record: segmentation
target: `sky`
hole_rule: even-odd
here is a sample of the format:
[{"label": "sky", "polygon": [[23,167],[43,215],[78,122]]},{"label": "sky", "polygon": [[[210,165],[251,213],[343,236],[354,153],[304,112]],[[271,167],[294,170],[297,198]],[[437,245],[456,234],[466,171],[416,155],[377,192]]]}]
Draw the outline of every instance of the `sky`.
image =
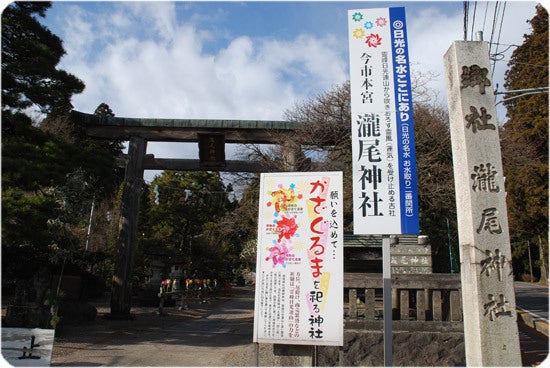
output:
[{"label": "sky", "polygon": [[[106,102],[118,117],[207,119],[283,120],[285,111],[346,81],[349,77],[347,10],[352,9],[379,8],[404,6],[406,11],[410,61],[413,75],[420,73],[434,75],[429,85],[434,93],[434,100],[446,105],[443,56],[454,40],[464,40],[464,14],[462,1],[431,2],[342,2],[317,1],[189,2],[76,2],[54,1],[42,23],[63,40],[66,53],[58,66],[80,78],[86,85],[84,92],[73,97],[74,109],[91,114],[100,103]],[[494,72],[493,84],[502,86],[511,52],[523,42],[523,35],[531,32],[527,20],[534,16],[536,3],[528,1],[490,2],[470,2],[467,39],[472,40],[476,31],[482,30],[486,41],[492,40],[491,53],[499,53]],[[148,142],[148,152],[159,158],[198,158],[198,145]],[[145,172],[145,180],[149,182],[159,172]],[[227,149],[228,160],[235,154],[236,147]],[[501,108],[499,112],[500,123],[505,121],[505,111]]]}]

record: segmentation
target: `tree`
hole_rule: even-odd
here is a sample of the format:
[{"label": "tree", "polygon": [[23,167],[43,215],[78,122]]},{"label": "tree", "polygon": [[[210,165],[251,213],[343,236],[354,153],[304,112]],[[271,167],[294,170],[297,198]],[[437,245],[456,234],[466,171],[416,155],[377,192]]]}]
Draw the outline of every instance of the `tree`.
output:
[{"label": "tree", "polygon": [[63,48],[61,39],[55,35],[38,21],[37,17],[44,17],[47,9],[51,7],[51,2],[13,2],[2,12],[2,89],[3,133],[6,128],[5,124],[14,122],[5,120],[4,112],[20,112],[30,107],[35,107],[45,114],[57,109],[66,109],[71,106],[70,99],[73,94],[82,92],[84,88],[84,83],[74,76],[56,67],[65,52]]},{"label": "tree", "polygon": [[[417,166],[419,189],[419,205],[421,233],[430,236],[432,245],[434,272],[449,272],[449,254],[447,220],[449,221],[452,238],[456,244],[456,215],[452,165],[452,156],[448,116],[445,109],[432,103],[430,97],[432,92],[425,88],[427,79],[434,77],[430,75],[420,75],[415,78],[417,88],[413,92],[420,102],[415,104],[414,111]],[[285,119],[300,124],[293,138],[295,145],[303,148],[303,166],[306,167],[307,159],[313,157],[316,161],[309,163],[308,169],[312,171],[332,169],[344,170],[344,198],[351,198],[352,186],[352,178],[350,94],[350,84],[346,82],[324,93],[298,104],[291,110],[285,111]],[[276,165],[283,162],[281,148],[275,148],[267,151],[256,145],[252,151],[253,158]],[[351,231],[353,222],[352,200],[344,202],[344,222],[346,231]]]},{"label": "tree", "polygon": [[[2,293],[13,291],[13,285],[18,284],[17,290],[32,293],[32,278],[38,274],[43,275],[56,267],[64,268],[66,262],[81,266],[85,261],[82,251],[89,211],[93,198],[100,199],[109,196],[115,186],[117,174],[112,155],[93,143],[81,144],[84,140],[74,139],[74,129],[64,135],[55,133],[64,131],[64,127],[57,125],[69,114],[71,96],[84,90],[84,85],[79,79],[64,71],[57,69],[57,65],[64,52],[61,40],[40,24],[39,19],[52,4],[17,2],[9,5],[2,14],[2,267]],[[42,114],[48,114],[43,128],[28,116],[29,108],[39,109]],[[40,303],[41,295],[37,294],[36,301]]]},{"label": "tree", "polygon": [[[140,221],[140,232],[142,236],[140,242],[141,254],[147,254],[147,248],[160,248],[166,250],[168,254],[183,257],[183,264],[188,272],[192,272],[196,269],[200,271],[213,273],[220,268],[228,249],[223,245],[223,239],[216,235],[220,220],[231,207],[227,190],[220,177],[219,173],[209,172],[189,172],[165,171],[151,182],[148,193],[148,199],[142,208],[143,212]],[[213,275],[203,275],[204,277]]]},{"label": "tree", "polygon": [[[531,94],[509,93],[503,103],[507,109],[507,120],[503,127],[501,138],[506,185],[511,239],[515,258],[515,273],[526,272],[527,243],[538,244],[538,235],[547,240],[548,227],[548,93]],[[548,71],[548,13],[540,3],[536,8],[536,15],[529,21],[533,33],[524,35],[524,43],[514,51],[508,64],[509,68],[505,77],[505,88],[510,91],[549,86]]]},{"label": "tree", "polygon": [[[421,233],[430,236],[432,248],[433,272],[450,272],[449,251],[448,243],[457,244],[457,227],[452,154],[449,126],[449,120],[447,110],[439,106],[430,105],[425,103],[415,103],[414,108],[415,133],[417,166],[417,177],[419,196],[419,212]],[[451,256],[459,254],[456,250],[451,250]],[[455,266],[459,263],[455,257]]]}]

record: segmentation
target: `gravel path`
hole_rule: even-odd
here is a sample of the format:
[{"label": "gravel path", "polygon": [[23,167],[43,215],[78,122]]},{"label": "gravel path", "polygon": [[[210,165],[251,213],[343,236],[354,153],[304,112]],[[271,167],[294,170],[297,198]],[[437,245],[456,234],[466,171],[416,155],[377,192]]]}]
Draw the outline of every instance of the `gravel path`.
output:
[{"label": "gravel path", "polygon": [[191,304],[189,310],[179,312],[176,307],[165,307],[164,311],[167,315],[160,317],[156,308],[148,307],[134,307],[132,311],[136,316],[135,320],[128,321],[106,320],[102,315],[110,311],[105,301],[96,306],[98,313],[95,321],[77,326],[65,326],[56,335],[52,357],[52,366],[247,366],[253,366],[255,361],[255,350],[252,342],[254,291],[251,287],[233,288],[233,297],[221,297],[204,304]]}]

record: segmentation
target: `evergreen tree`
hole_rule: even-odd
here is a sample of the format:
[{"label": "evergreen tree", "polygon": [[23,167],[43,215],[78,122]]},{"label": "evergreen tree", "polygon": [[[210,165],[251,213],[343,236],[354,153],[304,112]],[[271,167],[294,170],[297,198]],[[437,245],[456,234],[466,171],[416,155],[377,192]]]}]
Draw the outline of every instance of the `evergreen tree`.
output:
[{"label": "evergreen tree", "polygon": [[[2,111],[18,112],[33,106],[46,114],[56,109],[67,109],[70,105],[70,101],[72,94],[83,92],[84,86],[82,81],[65,71],[56,68],[61,58],[65,54],[61,39],[40,23],[37,17],[44,17],[47,9],[51,7],[51,2],[13,2],[2,12]],[[3,113],[3,129],[7,121]]]},{"label": "evergreen tree", "polygon": [[[140,218],[140,239],[139,250],[140,254],[148,254],[148,249],[159,250],[171,256],[181,257],[181,263],[188,272],[192,273],[196,269],[203,273],[202,277],[212,277],[224,267],[223,263],[227,260],[227,248],[220,237],[216,236],[220,220],[232,206],[228,198],[228,193],[218,172],[203,172],[165,171],[151,182],[148,192],[148,200],[144,201]],[[142,263],[138,258],[137,263]]]},{"label": "evergreen tree", "polygon": [[[76,77],[56,67],[65,52],[60,39],[38,22],[52,4],[43,2],[13,2],[2,13],[2,287],[3,293],[9,292],[16,283],[21,291],[32,288],[32,276],[45,273],[39,271],[72,262],[76,264],[83,262],[83,249],[91,202],[94,198],[98,200],[110,194],[115,186],[117,174],[111,152],[92,142],[83,145],[74,129],[61,124],[68,115],[72,95],[84,90],[84,84]],[[29,108],[37,109],[48,117],[42,128],[26,114]]]},{"label": "evergreen tree", "polygon": [[[510,226],[510,232],[515,258],[515,272],[525,271],[527,266],[527,241],[537,245],[539,235],[547,240],[548,219],[548,93],[525,94],[521,92],[506,95],[507,121],[504,125],[502,133],[502,142],[503,160],[506,179],[507,200]],[[532,33],[524,35],[524,43],[514,51],[508,64],[509,68],[506,74],[505,87],[509,91],[530,89],[549,86],[548,71],[548,13],[541,4],[536,6],[536,14],[530,21]]]}]

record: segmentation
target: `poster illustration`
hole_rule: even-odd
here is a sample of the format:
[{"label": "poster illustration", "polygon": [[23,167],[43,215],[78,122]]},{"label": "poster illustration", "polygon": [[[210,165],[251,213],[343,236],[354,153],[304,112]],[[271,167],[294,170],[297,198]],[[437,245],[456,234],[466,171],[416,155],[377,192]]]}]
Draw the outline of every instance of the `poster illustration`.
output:
[{"label": "poster illustration", "polygon": [[330,345],[341,346],[343,342],[343,198],[342,172],[261,173],[259,204],[254,332],[254,342],[308,345]]}]

